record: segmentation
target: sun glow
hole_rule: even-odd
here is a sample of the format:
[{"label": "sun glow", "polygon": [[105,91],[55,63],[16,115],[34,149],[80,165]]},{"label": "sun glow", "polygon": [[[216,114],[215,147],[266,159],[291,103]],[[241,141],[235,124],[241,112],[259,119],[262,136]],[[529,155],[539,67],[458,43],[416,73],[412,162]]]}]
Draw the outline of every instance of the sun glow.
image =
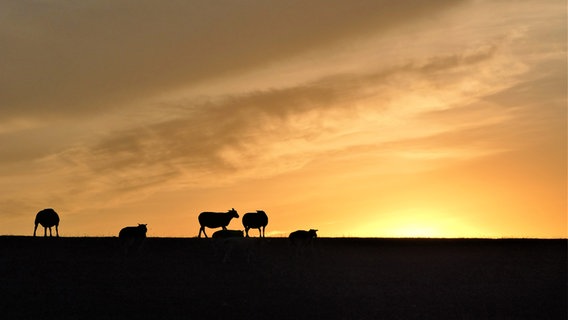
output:
[{"label": "sun glow", "polygon": [[437,227],[432,225],[417,223],[408,223],[410,224],[405,224],[391,230],[389,237],[403,237],[414,238],[423,237],[427,238],[442,237],[442,235]]},{"label": "sun glow", "polygon": [[382,215],[372,222],[358,228],[357,233],[365,237],[384,237],[407,238],[442,238],[465,237],[477,237],[481,236],[480,232],[461,219],[441,211],[426,209],[408,209],[395,211],[388,214]]}]

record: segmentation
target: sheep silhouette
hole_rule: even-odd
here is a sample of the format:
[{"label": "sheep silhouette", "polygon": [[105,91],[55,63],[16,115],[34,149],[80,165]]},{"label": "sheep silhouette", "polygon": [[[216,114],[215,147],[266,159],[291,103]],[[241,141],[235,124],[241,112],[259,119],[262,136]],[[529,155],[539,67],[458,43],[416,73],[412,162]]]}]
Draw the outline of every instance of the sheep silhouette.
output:
[{"label": "sheep silhouette", "polygon": [[35,225],[33,235],[35,238],[38,224],[41,224],[44,229],[44,237],[48,236],[47,235],[47,229],[49,228],[50,233],[50,237],[52,237],[52,227],[55,226],[56,236],[59,237],[58,231],[58,227],[60,220],[59,216],[54,209],[50,208],[46,208],[38,212],[35,219]]},{"label": "sheep silhouette", "polygon": [[237,211],[233,208],[225,212],[201,212],[198,217],[198,220],[201,226],[199,232],[198,237],[202,237],[201,236],[202,231],[206,238],[208,237],[205,231],[205,227],[212,228],[217,228],[221,227],[223,230],[227,230],[227,227],[230,222],[232,218],[239,218]]},{"label": "sheep silhouette", "polygon": [[268,223],[268,217],[265,212],[261,210],[257,210],[256,212],[249,212],[244,214],[242,219],[242,223],[245,228],[246,237],[249,237],[249,229],[254,228],[259,230],[260,237],[265,237],[265,228]]},{"label": "sheep silhouette", "polygon": [[225,230],[221,229],[223,230],[219,230],[213,233],[212,238],[243,238],[243,231],[241,230]]},{"label": "sheep silhouette", "polygon": [[298,245],[305,246],[311,244],[313,241],[313,239],[317,238],[317,233],[315,233],[319,230],[313,229],[308,230],[310,231],[302,230],[298,230],[291,233],[290,232],[289,238],[292,244],[294,245]]},{"label": "sheep silhouette", "polygon": [[119,233],[119,237],[125,254],[129,255],[128,254],[134,251],[139,252],[146,238],[147,228],[147,224],[138,224],[138,226],[128,226],[121,229]]}]

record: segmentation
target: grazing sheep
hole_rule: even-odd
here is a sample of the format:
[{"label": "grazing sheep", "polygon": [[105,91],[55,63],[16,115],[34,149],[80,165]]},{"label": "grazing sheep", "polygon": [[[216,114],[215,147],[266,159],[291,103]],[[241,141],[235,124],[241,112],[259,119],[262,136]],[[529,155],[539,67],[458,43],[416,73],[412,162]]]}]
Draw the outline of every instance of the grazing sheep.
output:
[{"label": "grazing sheep", "polygon": [[289,238],[292,244],[295,245],[300,245],[305,246],[312,243],[313,239],[317,238],[317,233],[315,233],[319,230],[311,229],[309,231],[303,230],[298,230],[291,233],[290,232]]},{"label": "grazing sheep", "polygon": [[215,232],[214,232],[212,236],[212,238],[242,238],[244,237],[243,232],[242,230],[219,230]]},{"label": "grazing sheep", "polygon": [[137,226],[130,226],[122,228],[119,233],[119,239],[121,240],[123,248],[126,255],[133,250],[140,251],[141,248],[146,238],[147,228],[147,224],[140,224]]},{"label": "grazing sheep", "polygon": [[226,212],[201,212],[198,217],[199,222],[201,227],[199,232],[198,237],[202,237],[201,236],[202,231],[206,238],[207,238],[205,231],[205,227],[212,228],[217,228],[221,227],[225,230],[227,230],[227,227],[230,222],[232,218],[239,218],[237,211],[233,208]]},{"label": "grazing sheep", "polygon": [[58,226],[60,219],[57,213],[51,208],[47,208],[38,212],[35,219],[35,225],[33,235],[35,238],[38,224],[41,224],[44,228],[44,237],[48,236],[47,235],[47,229],[49,228],[50,233],[50,237],[52,237],[52,231],[51,227],[55,226],[56,236],[59,237],[58,230]]},{"label": "grazing sheep", "polygon": [[253,228],[258,229],[261,237],[265,237],[265,228],[268,223],[268,218],[265,212],[261,210],[257,210],[256,212],[251,212],[245,213],[242,219],[242,223],[245,228],[246,237],[249,237],[249,229]]}]

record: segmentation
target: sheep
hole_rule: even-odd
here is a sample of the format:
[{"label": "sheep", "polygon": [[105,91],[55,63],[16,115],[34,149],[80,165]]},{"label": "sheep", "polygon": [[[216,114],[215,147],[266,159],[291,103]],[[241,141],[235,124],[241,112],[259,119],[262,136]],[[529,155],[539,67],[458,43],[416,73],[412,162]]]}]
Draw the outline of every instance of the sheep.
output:
[{"label": "sheep", "polygon": [[257,210],[256,212],[251,212],[245,213],[242,219],[242,223],[245,228],[246,237],[249,237],[249,229],[252,228],[258,229],[261,237],[265,237],[265,228],[268,223],[268,218],[265,212],[261,210]]},{"label": "sheep", "polygon": [[227,230],[227,227],[230,222],[232,218],[239,218],[237,211],[233,208],[226,212],[201,212],[198,217],[198,220],[200,224],[200,228],[198,236],[200,239],[202,231],[206,238],[208,237],[205,231],[205,227],[212,228],[217,228],[222,227],[223,230]]},{"label": "sheep", "polygon": [[51,227],[55,226],[56,236],[59,237],[58,231],[58,227],[60,220],[58,215],[53,208],[47,208],[38,212],[36,216],[34,224],[35,224],[33,235],[35,238],[38,225],[41,224],[44,228],[44,237],[47,237],[47,229],[49,228],[50,233],[50,237],[52,237],[52,231]]},{"label": "sheep", "polygon": [[125,254],[127,254],[133,250],[140,251],[141,248],[146,238],[147,228],[147,224],[138,224],[138,226],[130,226],[122,228],[119,233],[119,238],[121,241]]},{"label": "sheep", "polygon": [[294,247],[295,255],[297,257],[306,257],[310,256],[314,254],[314,239],[317,238],[317,230],[313,229],[308,230],[310,231],[302,230],[298,230],[290,233],[289,238],[291,246]]},{"label": "sheep", "polygon": [[303,230],[298,230],[291,233],[290,233],[289,237],[290,241],[293,245],[300,245],[305,246],[311,244],[313,241],[313,239],[317,238],[317,233],[315,233],[319,230],[311,229],[309,231]]},{"label": "sheep", "polygon": [[219,230],[215,232],[214,232],[212,236],[212,238],[243,238],[243,231],[241,230]]}]

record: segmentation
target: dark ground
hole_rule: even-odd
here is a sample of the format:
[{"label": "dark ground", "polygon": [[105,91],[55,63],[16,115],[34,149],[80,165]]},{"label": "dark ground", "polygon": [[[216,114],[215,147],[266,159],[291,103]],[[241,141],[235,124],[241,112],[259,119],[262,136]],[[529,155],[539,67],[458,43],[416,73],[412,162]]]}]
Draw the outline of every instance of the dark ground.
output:
[{"label": "dark ground", "polygon": [[[149,238],[140,253],[124,256],[117,238],[43,238],[0,236],[0,318],[5,319],[331,319],[567,319],[567,240],[472,240],[319,238],[313,248],[298,250],[289,245],[286,238],[270,238],[258,244],[258,239],[235,245],[226,262],[222,263],[224,246],[214,250],[212,239],[180,238]],[[249,255],[246,246],[254,248]]]}]

